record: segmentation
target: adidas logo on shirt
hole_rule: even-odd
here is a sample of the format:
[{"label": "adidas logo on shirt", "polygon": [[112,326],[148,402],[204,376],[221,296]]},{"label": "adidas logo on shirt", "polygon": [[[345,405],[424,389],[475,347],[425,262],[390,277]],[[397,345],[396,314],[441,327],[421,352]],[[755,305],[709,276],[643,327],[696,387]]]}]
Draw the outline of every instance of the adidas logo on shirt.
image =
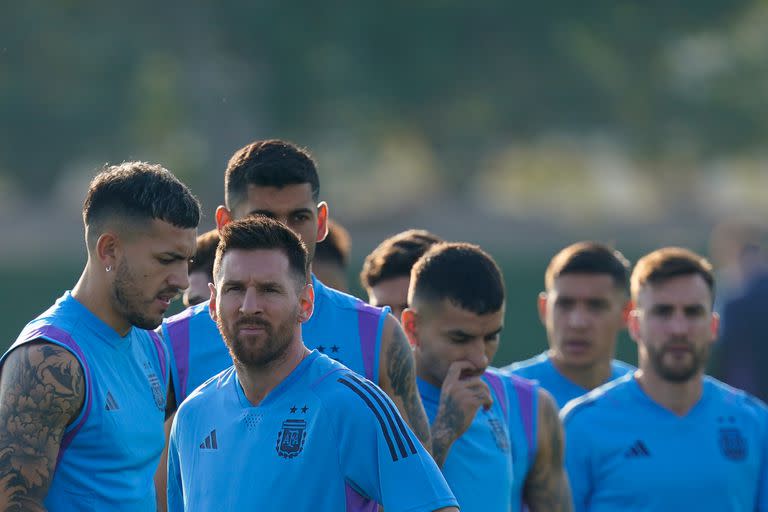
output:
[{"label": "adidas logo on shirt", "polygon": [[112,395],[108,390],[106,397],[106,401],[105,410],[110,411],[116,410],[120,409],[118,404]]},{"label": "adidas logo on shirt", "polygon": [[624,454],[625,458],[649,457],[650,453],[643,441],[637,440]]},{"label": "adidas logo on shirt", "polygon": [[218,450],[217,442],[216,431],[214,428],[210,433],[199,446],[200,449],[209,449]]}]

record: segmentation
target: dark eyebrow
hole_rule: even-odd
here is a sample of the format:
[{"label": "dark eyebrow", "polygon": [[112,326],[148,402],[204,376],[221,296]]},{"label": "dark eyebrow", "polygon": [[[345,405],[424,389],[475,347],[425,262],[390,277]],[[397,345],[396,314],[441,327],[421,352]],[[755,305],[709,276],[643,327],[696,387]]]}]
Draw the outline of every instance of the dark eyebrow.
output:
[{"label": "dark eyebrow", "polygon": [[191,257],[183,255],[179,253],[172,251],[166,251],[161,253],[158,255],[170,258],[176,260],[189,260]]},{"label": "dark eyebrow", "polygon": [[485,335],[486,338],[493,337],[500,334],[502,332],[503,328],[503,326],[499,328],[491,333]]},{"label": "dark eyebrow", "polygon": [[272,212],[268,210],[263,210],[258,209],[248,212],[247,216],[263,216],[271,218],[275,218],[274,212]]}]

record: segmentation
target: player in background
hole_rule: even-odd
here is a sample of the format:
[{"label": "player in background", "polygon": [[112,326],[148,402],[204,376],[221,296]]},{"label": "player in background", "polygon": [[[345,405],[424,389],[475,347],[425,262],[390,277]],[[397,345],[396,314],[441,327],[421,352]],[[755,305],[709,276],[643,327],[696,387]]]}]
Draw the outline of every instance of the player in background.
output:
[{"label": "player in background", "polygon": [[625,326],[630,305],[628,285],[629,263],[619,251],[597,242],[578,242],[563,249],[550,261],[545,274],[545,289],[538,297],[539,316],[547,334],[549,350],[533,358],[506,366],[502,370],[536,381],[553,396],[561,409],[569,400],[579,397],[590,390],[632,371],[632,366],[613,358],[619,333]]},{"label": "player in background", "polygon": [[213,265],[215,253],[219,238],[218,235],[218,230],[214,229],[198,236],[196,243],[196,252],[189,264],[189,286],[184,292],[182,297],[185,308],[206,301],[210,298],[210,291],[207,285],[212,282]]},{"label": "player in background", "polygon": [[347,272],[349,265],[351,246],[351,239],[347,230],[335,220],[328,219],[328,234],[323,241],[317,243],[312,264],[312,269],[317,278],[328,287],[345,293],[349,292]]},{"label": "player in background", "polygon": [[195,390],[179,409],[174,421],[169,449],[168,502],[170,511],[248,510],[265,508],[271,510],[375,511],[379,502],[389,511],[457,511],[455,499],[431,457],[404,422],[388,397],[377,387],[317,350],[310,351],[302,342],[302,325],[312,316],[313,300],[312,285],[307,283],[309,262],[307,250],[297,235],[281,223],[263,216],[232,222],[222,228],[215,266],[215,285],[209,307],[235,364]]},{"label": "player in background", "polygon": [[[410,345],[397,320],[385,309],[373,307],[351,296],[328,287],[312,275],[311,280],[314,297],[314,313],[303,327],[304,342],[309,347],[338,360],[354,371],[377,384],[392,398],[402,415],[426,447],[430,447],[429,428],[416,386],[413,357]],[[311,263],[317,245],[327,234],[328,205],[319,199],[319,179],[315,163],[308,152],[290,143],[279,140],[265,140],[251,143],[235,152],[228,164],[225,175],[225,205],[217,208],[216,219],[219,230],[230,221],[254,215],[264,215],[281,221],[299,235],[307,247]],[[233,363],[212,318],[206,301],[164,321],[163,334],[169,345],[177,404],[181,402],[194,388]]]},{"label": "player in background", "polygon": [[628,329],[638,348],[639,369],[568,404],[562,412],[567,437],[566,462],[573,489],[576,511],[600,512],[634,510],[653,511],[687,510],[727,512],[768,511],[768,410],[762,402],[742,391],[730,387],[704,374],[709,352],[717,336],[718,316],[713,312],[714,282],[711,265],[702,257],[688,250],[671,247],[657,250],[639,260],[632,274],[631,289],[635,307],[629,318]]},{"label": "player in background", "polygon": [[385,240],[366,257],[360,276],[361,283],[367,293],[369,304],[380,307],[389,306],[395,318],[400,319],[403,310],[408,307],[407,301],[411,270],[416,261],[433,245],[443,241],[439,237],[425,230],[410,229],[395,235]]},{"label": "player in background", "polygon": [[455,495],[463,512],[498,510],[521,511],[525,505],[533,512],[571,511],[572,507],[568,482],[563,465],[563,434],[556,407],[550,395],[533,382],[513,375],[505,375],[489,367],[498,348],[504,319],[505,293],[501,272],[491,257],[476,246],[463,243],[435,244],[413,267],[408,298],[409,307],[403,312],[402,323],[414,347],[420,393],[431,423],[434,457]]},{"label": "player in background", "polygon": [[166,414],[169,377],[167,355],[158,336],[147,329],[157,328],[172,299],[188,285],[187,265],[195,250],[196,227],[200,217],[199,204],[186,187],[163,167],[139,162],[128,162],[105,169],[91,181],[83,207],[87,263],[77,283],[40,316],[28,323],[0,363],[0,510],[49,511],[155,511],[156,499],[152,478],[164,445],[163,424]]}]

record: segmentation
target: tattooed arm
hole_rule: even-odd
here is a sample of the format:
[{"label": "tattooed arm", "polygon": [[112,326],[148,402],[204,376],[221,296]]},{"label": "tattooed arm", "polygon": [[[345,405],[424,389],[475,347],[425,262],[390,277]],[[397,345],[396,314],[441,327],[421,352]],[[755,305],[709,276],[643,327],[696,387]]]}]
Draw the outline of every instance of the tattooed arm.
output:
[{"label": "tattooed arm", "polygon": [[83,404],[85,393],[85,381],[81,365],[73,354],[58,345],[40,341],[22,345],[11,352],[0,371],[0,511],[45,511],[43,503],[52,480],[63,434],[67,425],[77,417]]},{"label": "tattooed arm", "polygon": [[524,486],[524,500],[532,512],[571,512],[573,508],[572,499],[568,479],[564,467],[563,428],[558,416],[558,411],[553,399],[546,391],[539,389],[538,394],[539,406],[537,416],[537,449],[536,456],[533,466],[527,476]]},{"label": "tattooed arm", "polygon": [[379,367],[379,385],[394,402],[403,417],[427,450],[431,452],[431,440],[429,424],[417,390],[414,358],[410,344],[398,321],[390,314],[386,316],[381,343],[381,353]]}]

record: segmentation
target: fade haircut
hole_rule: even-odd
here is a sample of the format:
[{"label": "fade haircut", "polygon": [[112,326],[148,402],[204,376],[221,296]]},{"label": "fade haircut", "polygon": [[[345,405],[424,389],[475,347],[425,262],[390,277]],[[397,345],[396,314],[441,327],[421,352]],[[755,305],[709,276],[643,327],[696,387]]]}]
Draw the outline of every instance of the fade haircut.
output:
[{"label": "fade haircut", "polygon": [[265,216],[255,216],[227,223],[220,231],[220,240],[216,252],[214,267],[214,280],[218,284],[221,276],[222,260],[227,252],[238,249],[245,250],[279,250],[285,254],[289,262],[289,267],[298,285],[302,287],[307,283],[308,269],[308,255],[306,247],[297,235],[282,223]]},{"label": "fade haircut", "polygon": [[159,165],[142,162],[125,162],[118,165],[106,167],[94,177],[90,184],[83,206],[83,217],[87,235],[86,243],[92,247],[111,219],[123,222],[145,222],[155,219],[164,221],[180,228],[197,228],[200,218],[200,204],[187,187],[176,178],[171,172]]},{"label": "fade haircut", "polygon": [[553,289],[555,280],[562,275],[571,274],[607,274],[612,278],[615,287],[627,293],[629,292],[629,283],[630,263],[621,252],[605,244],[591,241],[584,241],[575,243],[563,249],[552,258],[545,272],[545,286],[547,291]]},{"label": "fade haircut", "polygon": [[196,251],[194,256],[188,266],[188,273],[199,272],[203,272],[211,279],[213,275],[213,268],[217,246],[219,242],[219,234],[216,228],[198,236],[196,242]]},{"label": "fade haircut", "polygon": [[408,304],[424,303],[435,304],[447,300],[456,306],[476,314],[482,315],[499,311],[504,304],[505,292],[502,274],[499,268],[492,258],[478,246],[466,243],[438,243],[430,248],[413,266],[408,296]]},{"label": "fade haircut", "polygon": [[416,262],[434,245],[444,240],[426,230],[411,229],[397,234],[385,240],[365,258],[360,277],[361,283],[368,291],[384,280],[402,277],[410,277],[412,269]]},{"label": "fade haircut", "polygon": [[317,244],[315,248],[314,261],[320,260],[335,263],[340,267],[345,269],[348,267],[351,248],[351,241],[350,236],[347,230],[337,222],[328,219],[328,233],[325,239]]},{"label": "fade haircut", "polygon": [[688,249],[677,247],[665,247],[652,252],[638,260],[631,277],[631,288],[632,298],[636,301],[641,290],[644,286],[662,283],[676,277],[692,275],[698,275],[702,277],[707,285],[714,301],[715,284],[712,266],[707,259]]},{"label": "fade haircut", "polygon": [[319,179],[315,163],[307,151],[289,142],[274,139],[254,142],[243,147],[234,153],[228,163],[225,174],[225,205],[230,211],[236,208],[246,200],[248,184],[257,186],[281,188],[290,185],[309,183],[311,187],[313,200],[317,201],[319,196]]}]

